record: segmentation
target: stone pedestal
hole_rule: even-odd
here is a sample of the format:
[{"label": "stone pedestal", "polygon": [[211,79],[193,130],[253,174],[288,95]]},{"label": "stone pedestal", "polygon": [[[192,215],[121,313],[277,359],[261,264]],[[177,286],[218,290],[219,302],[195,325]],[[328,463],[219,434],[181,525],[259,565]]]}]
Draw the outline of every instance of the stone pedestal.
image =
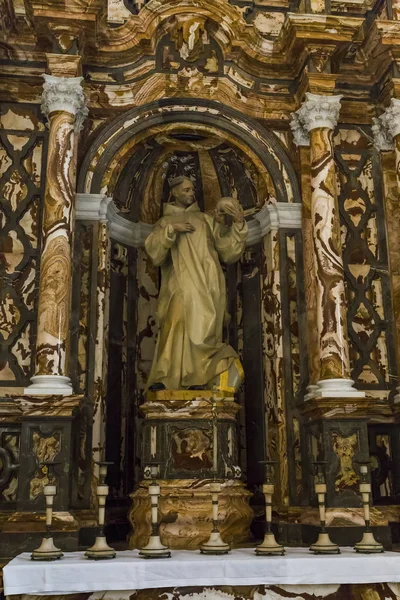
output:
[{"label": "stone pedestal", "polygon": [[[161,535],[164,542],[172,548],[198,548],[209,536],[211,528],[211,495],[209,486],[214,477],[224,481],[220,502],[221,531],[225,540],[235,545],[248,540],[253,513],[249,505],[250,494],[240,481],[236,416],[240,408],[232,393],[217,391],[164,390],[149,393],[142,408],[145,418],[143,433],[143,466],[153,462],[160,463],[160,474],[161,494],[160,503]],[[150,533],[150,500],[147,492],[148,480],[144,480],[138,489],[131,495],[133,502],[129,517],[133,527],[130,543],[131,549],[146,544]]]},{"label": "stone pedestal", "polygon": [[[161,494],[159,506],[159,511],[161,523],[160,533],[163,543],[174,549],[198,549],[202,543],[208,539],[212,528],[210,480],[189,479],[161,480]],[[246,490],[243,483],[235,480],[227,480],[223,485],[219,500],[219,508],[220,530],[223,540],[236,547],[250,538],[250,525],[253,518],[253,512],[248,503],[251,493]],[[149,482],[143,481],[139,488],[132,495],[133,504],[129,516],[133,529],[129,542],[129,548],[137,548],[146,544],[151,531],[150,502],[147,489]]]}]

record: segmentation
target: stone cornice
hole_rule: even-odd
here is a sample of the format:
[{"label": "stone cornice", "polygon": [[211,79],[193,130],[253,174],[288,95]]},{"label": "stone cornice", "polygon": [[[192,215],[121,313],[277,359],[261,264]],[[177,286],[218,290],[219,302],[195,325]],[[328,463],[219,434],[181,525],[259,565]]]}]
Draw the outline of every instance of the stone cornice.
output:
[{"label": "stone cornice", "polygon": [[[77,220],[108,222],[110,237],[128,246],[139,247],[143,246],[145,240],[152,230],[153,225],[140,222],[132,222],[121,214],[112,200],[101,194],[78,193],[76,197],[76,216]],[[300,203],[292,203],[276,202],[269,204],[265,204],[259,212],[254,215],[248,223],[249,233],[247,242],[248,246],[258,243],[270,231],[282,228],[295,229],[300,229],[302,220],[302,208]]]},{"label": "stone cornice", "polygon": [[291,203],[277,202],[272,204],[264,204],[260,211],[253,216],[252,220],[248,223],[249,227],[249,233],[247,243],[248,246],[258,243],[266,235],[273,230],[277,230],[281,228],[294,229],[300,229],[302,224],[302,207],[300,203]]},{"label": "stone cornice", "polygon": [[78,193],[76,197],[75,211],[76,219],[81,220],[108,222],[108,209],[109,205],[112,201],[112,198],[109,198],[103,194]]}]

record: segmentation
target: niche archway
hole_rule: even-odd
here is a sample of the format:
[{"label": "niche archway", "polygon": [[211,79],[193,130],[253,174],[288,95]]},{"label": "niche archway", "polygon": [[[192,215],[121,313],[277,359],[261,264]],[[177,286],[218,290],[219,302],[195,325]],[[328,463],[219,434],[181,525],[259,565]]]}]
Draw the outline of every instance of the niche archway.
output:
[{"label": "niche archway", "polygon": [[[78,191],[82,193],[103,194],[113,198],[122,218],[131,222],[154,223],[160,215],[162,202],[166,201],[168,175],[176,166],[171,158],[178,155],[184,159],[191,154],[189,162],[181,161],[181,167],[190,166],[190,175],[202,179],[196,189],[205,210],[212,209],[213,203],[203,198],[206,191],[215,195],[236,195],[243,206],[250,222],[265,201],[290,204],[300,202],[298,181],[286,149],[276,134],[220,103],[178,99],[162,101],[128,111],[104,128],[94,141],[82,164],[79,176]],[[153,354],[156,334],[155,310],[158,290],[157,271],[151,267],[142,247],[113,242],[112,253],[109,364],[107,411],[108,458],[119,465],[110,477],[111,492],[121,500],[126,499],[140,477],[139,406],[143,399],[145,385]],[[229,309],[233,317],[229,331],[230,341],[242,354],[247,379],[241,401],[244,407],[242,424],[249,458],[246,479],[254,484],[262,480],[263,473],[256,461],[265,459],[265,379],[263,373],[263,346],[261,316],[261,280],[265,275],[266,256],[261,243],[256,243],[247,250],[242,264],[227,271]],[[208,169],[208,182],[204,181],[204,174]],[[225,178],[220,175],[224,164]],[[212,185],[213,177],[216,181],[215,190]]]}]

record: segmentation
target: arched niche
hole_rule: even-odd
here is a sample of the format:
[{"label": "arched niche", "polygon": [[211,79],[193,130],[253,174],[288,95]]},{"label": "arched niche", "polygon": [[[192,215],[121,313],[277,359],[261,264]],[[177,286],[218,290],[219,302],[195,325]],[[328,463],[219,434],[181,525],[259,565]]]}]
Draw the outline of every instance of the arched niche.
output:
[{"label": "arched niche", "polygon": [[[207,210],[211,210],[218,195],[236,195],[244,207],[249,224],[260,223],[260,215],[265,209],[264,201],[270,209],[269,216],[278,215],[270,231],[279,229],[279,212],[275,213],[276,207],[300,207],[300,194],[297,178],[285,147],[277,135],[260,124],[219,103],[178,99],[162,101],[131,110],[118,117],[98,134],[82,163],[79,175],[78,193],[113,197],[113,214],[118,210],[119,223],[152,225],[160,216],[162,203],[168,200],[168,177],[174,174],[172,156],[180,153],[183,157],[193,155],[194,179],[203,178],[196,186],[197,200]],[[139,479],[140,448],[137,434],[140,424],[138,407],[143,399],[146,380],[153,354],[157,329],[155,316],[158,290],[158,272],[148,261],[138,234],[136,243],[112,242],[111,262],[109,371],[107,403],[107,458],[120,465],[120,471],[110,483],[112,492],[121,497],[133,491],[131,486]],[[253,485],[261,480],[263,474],[257,461],[265,459],[265,433],[266,387],[271,387],[271,406],[275,401],[272,386],[279,386],[280,372],[274,370],[277,361],[275,349],[281,350],[282,339],[280,295],[278,277],[279,259],[279,239],[271,234],[268,240],[255,236],[241,263],[226,268],[229,308],[232,318],[227,334],[230,343],[242,354],[247,379],[241,399],[243,406],[243,431],[247,429],[248,469],[247,478]],[[222,178],[218,153],[233,156],[227,179]],[[125,433],[115,430],[122,422],[126,429]],[[262,350],[265,345],[272,349],[269,356]],[[264,320],[263,311],[269,311],[269,321]],[[252,181],[237,184],[243,176]],[[208,170],[208,181],[203,181],[204,172]],[[265,374],[266,365],[270,365],[270,374]],[[203,198],[206,190],[213,198]],[[226,181],[233,177],[231,188]],[[236,168],[239,173],[237,177],[232,173]]]},{"label": "arched niche", "polygon": [[259,164],[258,169],[268,174],[273,181],[276,202],[300,202],[300,195],[297,177],[283,143],[273,132],[236,111],[218,102],[189,99],[167,99],[127,111],[103,129],[94,141],[83,161],[78,178],[78,192],[87,193],[103,193],[109,196],[113,195],[122,172],[140,144],[153,137],[159,131],[189,130],[193,133],[216,135],[254,157],[253,162]]}]

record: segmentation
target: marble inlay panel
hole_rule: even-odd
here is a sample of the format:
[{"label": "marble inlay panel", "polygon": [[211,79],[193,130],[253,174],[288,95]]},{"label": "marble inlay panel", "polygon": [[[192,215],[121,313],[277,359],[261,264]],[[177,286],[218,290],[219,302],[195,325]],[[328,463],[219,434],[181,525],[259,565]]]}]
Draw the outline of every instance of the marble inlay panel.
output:
[{"label": "marble inlay panel", "polygon": [[2,334],[0,331],[0,381],[8,382],[14,381],[22,385],[26,384],[32,374],[32,344],[36,326],[35,314],[37,291],[37,266],[40,247],[39,236],[39,226],[41,215],[40,201],[43,194],[43,155],[45,151],[45,128],[38,116],[38,107],[22,105],[6,106],[0,117],[0,193],[2,197],[0,215],[0,278],[2,282],[0,289],[0,320],[2,324]]}]

